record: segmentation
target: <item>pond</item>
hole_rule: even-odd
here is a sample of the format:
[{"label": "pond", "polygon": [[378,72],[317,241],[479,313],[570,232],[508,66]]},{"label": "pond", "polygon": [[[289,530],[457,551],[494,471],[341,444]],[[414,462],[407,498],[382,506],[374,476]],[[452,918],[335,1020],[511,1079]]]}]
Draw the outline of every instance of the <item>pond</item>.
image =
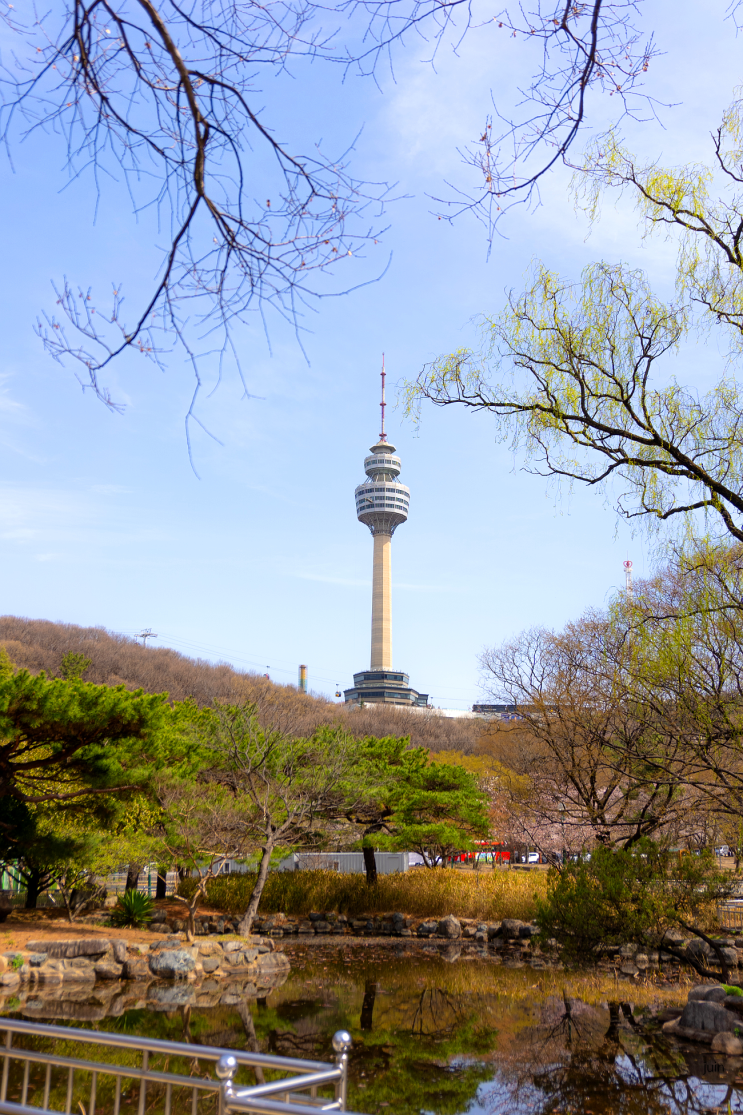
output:
[{"label": "pond", "polygon": [[190,987],[163,989],[158,1010],[138,1007],[136,986],[121,984],[43,998],[38,990],[0,1001],[3,1013],[105,1030],[324,1060],[332,1059],[331,1038],[336,1029],[347,1028],[354,1038],[350,1062],[349,1108],[360,1112],[405,1115],[615,1115],[661,1113],[743,1112],[743,1061],[714,1056],[707,1047],[681,1044],[662,1035],[658,1016],[667,1006],[684,1002],[688,986],[642,986],[605,976],[506,966],[493,957],[455,947],[365,942],[290,945],[292,970],[285,982],[258,1001],[234,995],[232,1003],[209,1006]]}]

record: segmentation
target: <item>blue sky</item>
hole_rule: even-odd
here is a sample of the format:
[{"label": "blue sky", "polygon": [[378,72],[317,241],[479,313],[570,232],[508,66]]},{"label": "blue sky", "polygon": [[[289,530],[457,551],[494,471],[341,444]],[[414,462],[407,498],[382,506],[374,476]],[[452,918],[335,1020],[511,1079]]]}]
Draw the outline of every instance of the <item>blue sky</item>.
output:
[{"label": "blue sky", "polygon": [[[222,444],[194,431],[195,476],[186,451],[184,419],[193,389],[192,373],[176,353],[162,372],[136,359],[123,360],[105,381],[127,408],[113,415],[77,384],[73,369],[52,363],[32,330],[37,314],[54,306],[51,281],[70,280],[102,291],[121,281],[133,302],[157,270],[159,235],[151,213],[134,222],[122,183],[110,181],[98,206],[88,177],[64,187],[64,148],[52,137],[33,137],[14,151],[15,171],[2,162],[2,360],[0,364],[2,612],[133,632],[151,626],[163,646],[269,673],[278,681],[295,682],[298,663],[308,663],[311,688],[329,694],[368,666],[372,541],[355,517],[353,489],[363,478],[363,458],[378,433],[379,369],[385,351],[389,385],[416,374],[427,360],[477,339],[476,315],[496,312],[509,288],[519,289],[534,258],[569,276],[597,257],[644,266],[660,289],[669,289],[673,252],[663,241],[641,242],[630,207],[610,202],[592,236],[567,195],[567,175],[557,172],[545,186],[541,209],[514,213],[488,261],[482,228],[466,216],[451,226],[431,215],[427,194],[441,193],[443,180],[468,181],[456,149],[480,135],[491,96],[508,99],[530,73],[531,57],[487,28],[469,35],[458,55],[444,52],[434,72],[415,43],[397,55],[395,82],[348,81],[321,67],[298,67],[293,78],[268,82],[264,100],[286,133],[343,146],[363,126],[352,165],[359,177],[397,181],[400,199],[388,211],[390,226],[374,256],[349,266],[349,284],[389,267],[383,279],[343,298],[326,300],[307,319],[302,351],[290,329],[269,315],[270,350],[260,321],[241,327],[235,337],[252,399],[229,369],[212,394],[203,393],[198,414]],[[411,491],[411,512],[393,542],[393,646],[395,663],[439,706],[465,708],[479,698],[477,655],[528,625],[560,625],[586,607],[605,603],[622,580],[622,560],[632,556],[638,576],[652,568],[652,546],[629,533],[598,494],[549,488],[496,440],[488,416],[426,408],[419,430],[388,406],[388,427]],[[666,53],[651,69],[653,93],[676,106],[660,111],[662,123],[624,124],[629,146],[676,162],[707,158],[707,139],[739,80],[740,43],[721,3],[693,4],[647,3],[644,18]],[[691,352],[673,369],[683,381],[702,383],[721,363],[716,349]],[[593,117],[598,128],[608,120],[606,104]]]}]

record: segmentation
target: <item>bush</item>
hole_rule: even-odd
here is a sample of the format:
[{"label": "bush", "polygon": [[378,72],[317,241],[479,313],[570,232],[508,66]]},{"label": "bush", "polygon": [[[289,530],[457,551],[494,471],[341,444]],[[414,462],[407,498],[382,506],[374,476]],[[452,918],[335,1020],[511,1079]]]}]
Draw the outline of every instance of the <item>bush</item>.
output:
[{"label": "bush", "polygon": [[[376,887],[368,887],[364,875],[322,871],[272,872],[268,877],[261,901],[261,913],[283,912],[289,915],[306,915],[313,911],[339,913],[351,916],[399,911],[411,916],[441,916],[452,913],[461,917],[494,920],[510,917],[530,920],[536,912],[536,895],[546,893],[547,878],[543,872],[513,872],[502,870],[491,872],[467,872],[449,868],[440,868],[379,876]],[[209,905],[233,916],[243,914],[252,893],[255,875],[245,874],[218,877],[207,884],[207,901]],[[196,885],[195,880],[186,879],[179,885],[179,893],[188,899]]]},{"label": "bush", "polygon": [[717,903],[730,893],[733,881],[729,874],[718,871],[712,855],[678,857],[666,852],[646,838],[629,850],[595,849],[589,862],[568,863],[561,872],[550,870],[547,893],[537,901],[537,921],[543,936],[558,939],[565,955],[579,961],[585,961],[609,946],[633,943],[643,947],[657,947],[668,928],[697,929],[711,933],[714,929]]},{"label": "bush", "polygon": [[148,924],[152,919],[154,904],[150,897],[137,890],[129,890],[119,897],[111,915],[111,924],[117,927],[123,927],[138,928]]}]

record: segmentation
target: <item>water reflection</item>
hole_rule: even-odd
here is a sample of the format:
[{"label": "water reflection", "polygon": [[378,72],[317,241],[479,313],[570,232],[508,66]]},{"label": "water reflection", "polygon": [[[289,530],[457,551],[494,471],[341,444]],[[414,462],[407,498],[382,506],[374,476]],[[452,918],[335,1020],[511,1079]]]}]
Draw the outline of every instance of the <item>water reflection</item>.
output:
[{"label": "water reflection", "polygon": [[[354,1042],[350,1065],[349,1105],[357,1111],[403,1115],[622,1115],[659,1114],[702,1115],[712,1110],[743,1112],[743,1060],[714,1057],[706,1047],[682,1046],[661,1034],[658,1014],[675,993],[633,992],[631,984],[617,984],[618,996],[606,1001],[588,977],[582,995],[574,993],[579,984],[560,973],[528,968],[508,969],[489,958],[428,951],[365,947],[339,948],[294,947],[292,972],[283,984],[259,990],[207,981],[198,984],[100,985],[90,991],[55,989],[53,1000],[36,991],[0,1001],[0,1009],[23,1017],[53,1019],[103,1030],[325,1060],[332,1059],[331,1036],[336,1029],[350,1029]],[[560,985],[571,982],[571,995]]]}]

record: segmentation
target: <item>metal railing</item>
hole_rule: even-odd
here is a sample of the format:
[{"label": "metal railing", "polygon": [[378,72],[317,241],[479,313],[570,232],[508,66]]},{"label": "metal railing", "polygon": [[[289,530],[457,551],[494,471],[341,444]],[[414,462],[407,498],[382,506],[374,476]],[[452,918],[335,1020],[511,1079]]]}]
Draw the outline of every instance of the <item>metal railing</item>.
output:
[{"label": "metal railing", "polygon": [[[6,1034],[0,1048],[0,1115],[42,1115],[49,1112],[82,1115],[135,1115],[226,1115],[245,1111],[270,1115],[317,1115],[321,1111],[346,1111],[347,1069],[351,1038],[347,1031],[338,1031],[333,1038],[335,1064],[133,1036],[0,1018],[0,1035]],[[234,1078],[243,1069],[254,1070],[257,1084],[238,1087]],[[319,1089],[332,1087],[332,1096],[319,1096]],[[280,1078],[266,1081],[266,1074],[280,1073]],[[89,1047],[103,1047],[97,1058]]]}]

